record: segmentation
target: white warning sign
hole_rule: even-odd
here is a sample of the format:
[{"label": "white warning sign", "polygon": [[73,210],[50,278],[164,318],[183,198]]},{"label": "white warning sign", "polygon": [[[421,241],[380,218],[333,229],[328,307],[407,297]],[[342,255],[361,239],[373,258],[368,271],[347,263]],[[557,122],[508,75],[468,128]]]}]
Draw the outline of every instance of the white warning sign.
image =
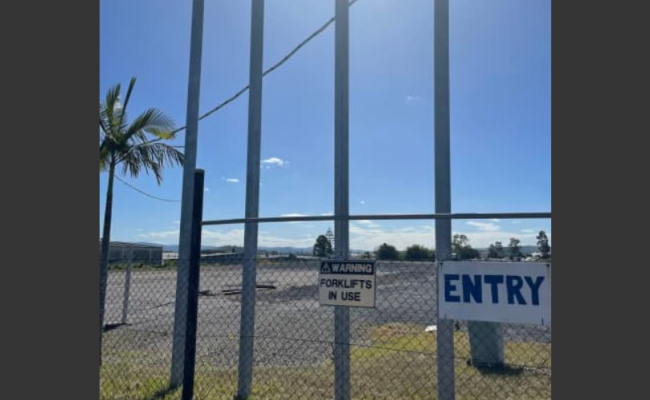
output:
[{"label": "white warning sign", "polygon": [[376,274],[374,261],[323,261],[321,265],[319,276],[319,299],[320,305],[328,305],[352,307],[358,307],[375,308],[375,291],[376,285],[375,278]]}]

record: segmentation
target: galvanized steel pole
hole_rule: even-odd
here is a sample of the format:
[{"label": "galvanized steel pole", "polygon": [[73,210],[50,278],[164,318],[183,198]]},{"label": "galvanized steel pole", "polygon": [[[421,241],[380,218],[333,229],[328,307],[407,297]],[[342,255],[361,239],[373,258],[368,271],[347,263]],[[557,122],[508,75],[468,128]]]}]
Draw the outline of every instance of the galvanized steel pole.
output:
[{"label": "galvanized steel pole", "polygon": [[196,166],[201,70],[204,9],[204,0],[193,0],[190,53],[188,93],[183,171],[183,178],[179,246],[179,257],[177,269],[176,299],[175,304],[174,329],[170,386],[177,387],[182,383],[185,352],[185,343],[187,300],[187,289],[189,282],[189,260],[191,249],[192,217],[194,174]]},{"label": "galvanized steel pole", "polygon": [[[348,0],[336,0],[335,21],[335,183],[334,191],[335,195],[335,216],[340,219],[335,220],[335,236],[336,240],[335,255],[338,260],[346,260],[349,256],[349,222],[346,218],[349,214],[349,51],[349,13]],[[349,308],[336,306],[334,311],[335,315],[334,359],[335,367],[335,400],[350,400],[350,350],[349,346],[350,338]]]},{"label": "galvanized steel pole", "polygon": [[125,275],[125,281],[123,302],[123,306],[121,324],[127,324],[129,304],[130,298],[130,287],[132,271],[133,251],[133,246],[130,246],[127,253],[127,267]]},{"label": "galvanized steel pole", "polygon": [[[250,79],[248,122],[247,167],[246,190],[246,205],[245,214],[246,218],[257,218],[259,211],[259,201],[261,148],[262,101],[263,56],[264,10],[264,0],[253,0],[251,18]],[[253,357],[256,287],[256,262],[258,243],[258,222],[250,222],[245,224],[244,239],[244,254],[241,305],[240,336],[237,399],[245,399],[249,397],[252,389],[253,369]]]},{"label": "galvanized steel pole", "polygon": [[[435,213],[451,213],[450,145],[449,46],[449,0],[434,0],[434,102],[435,190]],[[437,324],[437,348],[438,400],[455,400],[455,393],[453,324],[452,320],[441,320],[438,315]],[[451,259],[451,219],[440,219],[435,222],[436,234],[436,257],[439,262]]]}]

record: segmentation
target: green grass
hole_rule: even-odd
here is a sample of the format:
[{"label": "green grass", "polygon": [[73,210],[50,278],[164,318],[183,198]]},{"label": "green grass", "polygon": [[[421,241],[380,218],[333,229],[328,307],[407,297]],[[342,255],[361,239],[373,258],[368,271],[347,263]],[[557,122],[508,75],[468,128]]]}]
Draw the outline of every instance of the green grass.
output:
[{"label": "green grass", "polygon": [[[373,399],[390,400],[407,399],[420,400],[436,398],[436,383],[435,333],[423,333],[423,327],[400,324],[391,324],[378,327],[368,333],[368,346],[354,346],[351,350],[351,386],[354,400],[368,400]],[[551,399],[551,344],[523,342],[507,342],[505,350],[507,368],[500,371],[481,371],[467,364],[466,360],[469,355],[469,343],[466,333],[455,332],[456,364],[456,400],[475,400]],[[101,380],[100,400],[180,400],[181,390],[166,391],[169,364],[168,360],[155,360],[147,350],[137,348],[113,352],[106,357],[100,374]],[[332,399],[334,383],[334,370],[331,359],[318,364],[298,367],[259,367],[255,369],[253,395],[249,400],[312,399]],[[222,369],[211,366],[199,358],[196,367],[195,400],[231,400],[236,390],[237,375],[235,369]]]}]

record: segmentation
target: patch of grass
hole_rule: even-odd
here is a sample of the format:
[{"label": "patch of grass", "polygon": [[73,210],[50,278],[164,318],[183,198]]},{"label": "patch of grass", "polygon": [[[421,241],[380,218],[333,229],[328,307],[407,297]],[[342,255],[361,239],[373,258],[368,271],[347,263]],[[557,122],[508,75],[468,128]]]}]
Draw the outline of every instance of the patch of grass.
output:
[{"label": "patch of grass", "polygon": [[[405,399],[422,400],[437,399],[436,333],[425,332],[422,326],[403,324],[389,324],[375,328],[368,333],[366,346],[351,346],[351,389],[354,400],[398,400]],[[466,362],[469,355],[469,340],[466,332],[455,332],[456,378],[457,400],[499,399],[505,400],[524,399],[551,399],[550,357],[551,345],[534,342],[506,342],[506,367],[499,371],[474,368]],[[180,400],[181,390],[167,391],[169,363],[161,362],[160,355],[155,362],[147,362],[147,353],[152,350],[134,349],[114,352],[105,358],[105,364],[102,368],[100,400]],[[254,372],[253,394],[250,400],[317,399],[332,399],[334,384],[334,368],[331,359],[321,363],[297,367],[293,366],[257,367]],[[232,400],[236,391],[237,373],[235,368],[218,368],[197,357],[194,400]]]}]

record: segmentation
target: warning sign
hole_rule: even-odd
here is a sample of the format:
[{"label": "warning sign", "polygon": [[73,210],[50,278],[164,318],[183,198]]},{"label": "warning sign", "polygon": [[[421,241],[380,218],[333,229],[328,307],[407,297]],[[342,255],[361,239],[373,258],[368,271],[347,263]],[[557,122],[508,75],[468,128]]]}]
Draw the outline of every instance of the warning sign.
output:
[{"label": "warning sign", "polygon": [[352,307],[364,307],[371,308],[375,307],[375,265],[374,261],[323,261],[321,265],[319,277],[319,300],[321,305],[328,305]]}]

